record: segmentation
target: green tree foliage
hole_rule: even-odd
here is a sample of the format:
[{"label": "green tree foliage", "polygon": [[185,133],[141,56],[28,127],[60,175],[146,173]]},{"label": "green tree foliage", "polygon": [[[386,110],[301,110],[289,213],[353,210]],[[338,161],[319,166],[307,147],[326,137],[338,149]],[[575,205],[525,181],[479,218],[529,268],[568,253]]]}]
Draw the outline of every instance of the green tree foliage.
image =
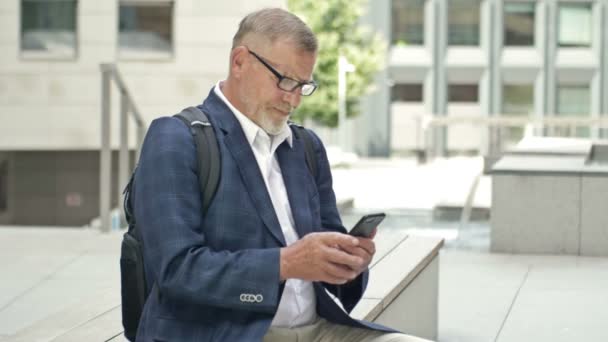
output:
[{"label": "green tree foliage", "polygon": [[336,127],[338,119],[338,61],[340,54],[344,55],[350,63],[356,67],[356,71],[347,75],[347,113],[349,117],[358,115],[360,111],[360,99],[363,95],[372,90],[374,75],[384,66],[386,47],[386,42],[382,37],[360,24],[360,19],[363,14],[363,5],[365,0],[288,0],[288,8],[306,22],[317,36],[319,43],[318,57],[314,77],[319,87],[312,96],[304,98],[294,115],[293,120],[301,122],[305,118],[311,118],[325,126]]}]

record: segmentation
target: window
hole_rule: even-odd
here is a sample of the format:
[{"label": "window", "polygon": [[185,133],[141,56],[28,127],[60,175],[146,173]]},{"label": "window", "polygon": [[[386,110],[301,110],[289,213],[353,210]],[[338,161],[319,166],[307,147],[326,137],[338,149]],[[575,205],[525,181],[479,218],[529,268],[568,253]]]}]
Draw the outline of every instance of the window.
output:
[{"label": "window", "polygon": [[535,3],[515,2],[504,2],[504,23],[505,27],[504,36],[504,46],[529,46],[534,45],[534,33],[535,25],[534,21],[535,17]]},{"label": "window", "polygon": [[119,11],[119,52],[122,57],[135,57],[148,56],[169,57],[173,50],[172,46],[173,36],[173,2],[147,1],[149,2],[133,1],[121,1]]},{"label": "window", "polygon": [[558,102],[557,109],[559,115],[581,115],[588,116],[590,112],[590,90],[588,85],[560,85],[558,88],[558,92],[557,96]]},{"label": "window", "polygon": [[396,84],[392,87],[392,91],[391,98],[392,102],[423,102],[423,84]]},{"label": "window", "polygon": [[400,46],[411,45],[424,45],[424,10],[425,0],[392,0],[392,44]]},{"label": "window", "polygon": [[533,85],[504,85],[503,90],[503,95],[502,112],[505,114],[521,114],[525,115],[532,114],[534,110],[533,105],[534,94]]},{"label": "window", "polygon": [[559,14],[558,45],[561,47],[590,47],[592,38],[592,22],[591,3],[563,3],[559,5]]},{"label": "window", "polygon": [[76,52],[76,0],[56,0],[52,1],[38,0],[21,0],[21,50],[27,54],[41,54],[46,56],[69,57],[74,57]]},{"label": "window", "polygon": [[[590,117],[590,90],[589,85],[559,85],[557,91],[557,116],[577,116],[582,118],[586,118]],[[589,129],[585,127],[578,127],[576,130],[576,136],[583,137],[589,137]],[[557,130],[560,135],[573,135],[565,128]]]},{"label": "window", "polygon": [[0,160],[0,213],[1,213],[7,210],[8,202],[8,160]]},{"label": "window", "polygon": [[464,102],[473,103],[478,101],[478,85],[474,84],[453,84],[448,86],[448,94],[449,102]]},{"label": "window", "polygon": [[479,0],[449,0],[448,21],[448,45],[454,45],[475,46],[479,45],[480,4]]},{"label": "window", "polygon": [[[530,116],[534,111],[534,89],[533,85],[504,85],[503,88],[502,114],[510,116]],[[524,132],[524,127],[507,127],[503,132],[508,135],[503,139],[509,144],[514,144],[523,138]]]}]

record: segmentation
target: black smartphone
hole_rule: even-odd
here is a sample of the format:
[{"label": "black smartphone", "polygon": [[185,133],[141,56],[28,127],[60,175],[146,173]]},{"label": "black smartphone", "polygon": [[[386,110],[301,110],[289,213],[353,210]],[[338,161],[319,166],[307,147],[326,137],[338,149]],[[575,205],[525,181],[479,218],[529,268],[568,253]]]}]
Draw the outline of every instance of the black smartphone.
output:
[{"label": "black smartphone", "polygon": [[373,214],[369,214],[362,217],[349,232],[350,235],[360,237],[369,237],[372,233],[374,229],[379,225],[386,216],[385,213],[377,213]]}]

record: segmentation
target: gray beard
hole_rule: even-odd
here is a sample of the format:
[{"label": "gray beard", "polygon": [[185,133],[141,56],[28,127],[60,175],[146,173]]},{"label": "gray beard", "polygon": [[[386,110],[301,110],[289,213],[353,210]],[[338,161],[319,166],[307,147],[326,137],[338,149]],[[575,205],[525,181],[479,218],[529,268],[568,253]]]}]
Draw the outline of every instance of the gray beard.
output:
[{"label": "gray beard", "polygon": [[[281,133],[285,128],[287,120],[282,121],[279,125],[275,125],[271,119],[269,114],[265,112],[261,112],[261,122],[257,123],[266,133],[272,137],[277,135]],[[245,105],[245,108],[249,107],[250,102],[248,96],[243,96],[242,101]]]},{"label": "gray beard", "polygon": [[275,136],[281,133],[285,128],[286,121],[282,121],[278,126],[273,123],[269,118],[268,114],[264,113],[263,112],[262,118],[261,127],[265,132],[271,136]]}]

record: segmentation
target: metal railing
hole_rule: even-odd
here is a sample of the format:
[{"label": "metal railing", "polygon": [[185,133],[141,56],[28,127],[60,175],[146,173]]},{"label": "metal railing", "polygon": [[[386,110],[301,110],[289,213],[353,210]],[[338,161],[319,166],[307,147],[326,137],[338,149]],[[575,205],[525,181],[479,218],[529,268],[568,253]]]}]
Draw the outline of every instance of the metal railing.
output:
[{"label": "metal railing", "polygon": [[142,116],[135,103],[115,63],[105,63],[100,65],[102,75],[101,114],[101,140],[100,163],[100,230],[107,233],[111,227],[111,174],[112,166],[111,125],[111,86],[112,80],[120,93],[119,136],[118,181],[116,182],[119,207],[122,200],[122,189],[128,181],[130,171],[128,139],[129,135],[129,113],[135,121],[137,134],[136,160],[138,160],[140,148],[147,128]]},{"label": "metal railing", "polygon": [[[438,141],[434,139],[433,134],[437,134],[438,130],[443,129],[447,130],[450,126],[463,125],[476,126],[485,131],[478,150],[480,154],[490,158],[499,158],[504,151],[509,136],[508,129],[513,128],[521,128],[525,131],[533,132],[535,136],[562,136],[570,137],[576,135],[577,130],[584,128],[597,137],[601,136],[600,129],[608,129],[608,115],[600,115],[594,118],[564,117],[549,116],[545,117],[529,117],[501,115],[487,116],[478,115],[474,116],[445,116],[417,115],[414,120],[418,126],[416,130],[417,141],[421,137],[426,160],[437,155],[438,146],[434,146]],[[470,220],[474,198],[483,172],[476,176],[466,197],[460,219],[460,229],[464,228]],[[445,143],[446,139],[439,142]]]},{"label": "metal railing", "polygon": [[442,148],[437,146],[438,141],[434,137],[439,129],[460,125],[478,126],[482,129],[487,129],[487,134],[483,134],[479,148],[480,154],[488,155],[502,153],[505,141],[508,136],[505,131],[510,128],[519,128],[531,130],[535,136],[550,136],[571,137],[576,135],[577,130],[589,128],[590,138],[599,138],[601,129],[608,129],[608,114],[601,114],[597,117],[590,118],[549,116],[543,117],[528,117],[509,115],[499,115],[487,116],[483,115],[467,116],[446,116],[418,115],[415,119],[418,125],[416,135],[422,138],[423,149],[427,156],[432,157],[438,154],[437,151]]}]

